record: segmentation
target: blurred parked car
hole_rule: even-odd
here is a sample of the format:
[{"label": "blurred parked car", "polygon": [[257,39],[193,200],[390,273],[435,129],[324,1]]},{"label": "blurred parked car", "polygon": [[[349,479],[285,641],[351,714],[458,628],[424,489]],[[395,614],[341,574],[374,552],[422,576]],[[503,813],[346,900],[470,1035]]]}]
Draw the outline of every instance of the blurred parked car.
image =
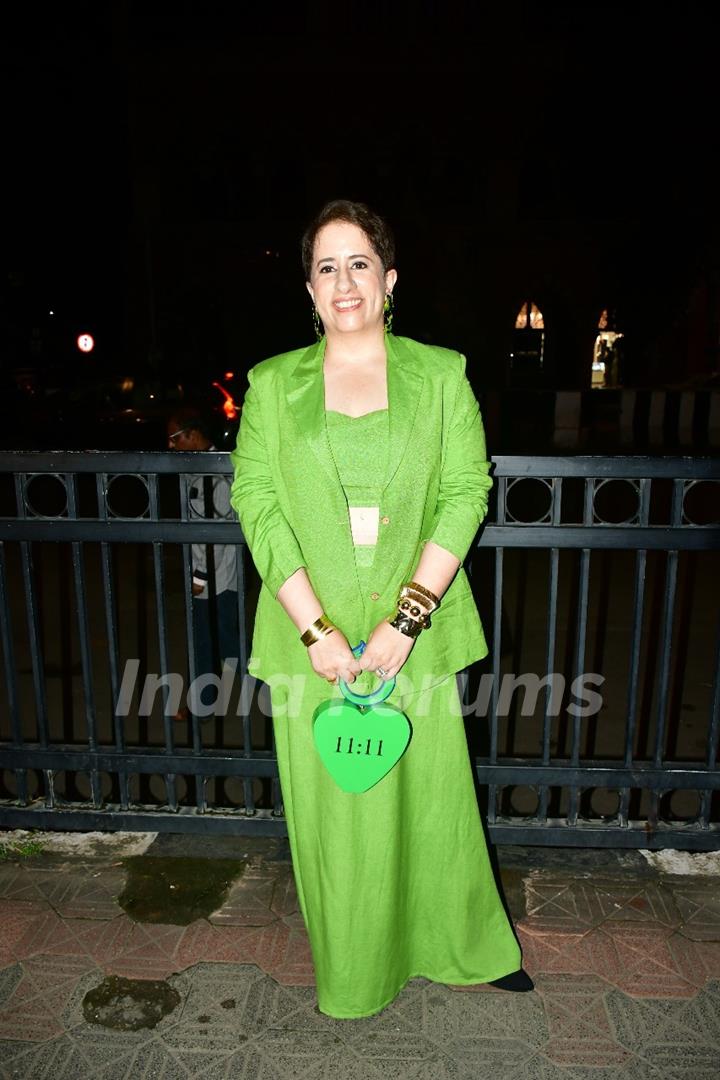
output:
[{"label": "blurred parked car", "polygon": [[168,415],[180,405],[195,405],[206,415],[209,436],[218,448],[230,450],[234,447],[239,423],[239,411],[235,395],[242,392],[234,373],[224,372],[217,378],[208,377],[201,383],[174,382],[157,376],[128,374],[78,382],[74,385],[37,385],[25,391],[16,387],[5,397],[0,418],[0,446],[5,449],[138,450],[164,450],[166,446],[166,425]]}]

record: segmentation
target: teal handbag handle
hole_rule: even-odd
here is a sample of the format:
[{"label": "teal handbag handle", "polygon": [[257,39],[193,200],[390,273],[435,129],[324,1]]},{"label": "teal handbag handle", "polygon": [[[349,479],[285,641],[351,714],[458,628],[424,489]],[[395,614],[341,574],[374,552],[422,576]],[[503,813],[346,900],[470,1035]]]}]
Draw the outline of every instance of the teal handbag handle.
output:
[{"label": "teal handbag handle", "polygon": [[[338,684],[343,696],[352,703],[361,706],[370,706],[385,701],[390,695],[396,686],[396,680],[393,676],[390,680],[384,680],[378,688],[370,693],[365,695],[354,693],[343,679],[339,679]],[[357,659],[361,656],[366,646],[365,640],[361,642],[351,650]]]}]

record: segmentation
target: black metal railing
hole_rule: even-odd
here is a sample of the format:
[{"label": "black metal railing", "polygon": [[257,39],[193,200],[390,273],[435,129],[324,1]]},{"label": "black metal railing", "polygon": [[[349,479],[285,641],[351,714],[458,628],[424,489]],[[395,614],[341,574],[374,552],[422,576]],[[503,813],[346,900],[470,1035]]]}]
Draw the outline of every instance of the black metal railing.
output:
[{"label": "black metal railing", "polygon": [[[0,827],[281,833],[285,830],[266,687],[247,677],[248,642],[258,583],[236,520],[209,520],[193,511],[192,494],[208,475],[228,473],[225,453],[0,453],[0,623],[5,691],[0,700]],[[720,847],[720,628],[718,596],[720,461],[688,458],[498,457],[490,514],[467,564],[492,652],[464,678],[464,701],[470,747],[480,785],[486,785],[489,829],[499,843],[708,848]],[[236,669],[222,685],[223,709],[183,711],[179,688],[196,680],[190,544],[235,544],[237,549],[239,630]]]}]

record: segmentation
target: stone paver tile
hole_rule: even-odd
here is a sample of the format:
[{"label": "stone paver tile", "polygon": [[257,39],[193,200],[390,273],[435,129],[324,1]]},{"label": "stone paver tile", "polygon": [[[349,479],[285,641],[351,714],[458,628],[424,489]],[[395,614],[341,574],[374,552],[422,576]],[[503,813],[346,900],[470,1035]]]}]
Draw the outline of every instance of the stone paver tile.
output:
[{"label": "stone paver tile", "polygon": [[681,932],[672,935],[668,940],[668,947],[676,969],[682,976],[701,989],[709,979],[720,979],[720,942],[708,941],[696,941],[685,937]]},{"label": "stone paver tile", "polygon": [[643,1053],[644,1060],[659,1070],[665,1080],[717,1080],[718,1072],[718,1050],[716,1046],[700,1046],[688,1043],[684,1045],[670,1045],[659,1042],[654,1046],[649,1048]]},{"label": "stone paver tile", "polygon": [[0,920],[0,951],[7,959],[8,964],[29,955],[29,942],[34,941],[42,924],[48,920],[53,921],[57,918],[47,904],[40,901],[18,900],[19,901],[3,900],[2,905],[2,916]]},{"label": "stone paver tile", "polygon": [[102,919],[114,919],[124,914],[123,909],[116,901],[124,886],[126,875],[124,870],[102,869],[104,870],[91,870],[84,874],[72,875],[72,885],[58,901],[50,900],[58,914],[65,918]]},{"label": "stone paver tile", "polygon": [[[392,1077],[414,1080],[463,1080],[468,1075],[466,1069],[454,1056],[452,1047],[441,1048],[420,1033],[411,1033],[403,1027],[365,1028],[361,1037],[357,1035],[358,1020],[345,1025],[345,1030],[351,1031],[350,1046],[342,1058],[343,1067],[347,1069],[360,1080],[385,1080]],[[342,1039],[343,1033],[341,1028],[337,1034]]]},{"label": "stone paver tile", "polygon": [[277,1063],[263,1055],[261,1046],[257,1043],[252,1043],[248,1047],[238,1050],[226,1060],[223,1069],[218,1071],[216,1075],[222,1080],[286,1080],[286,1074],[278,1071]]},{"label": "stone paver tile", "polygon": [[618,988],[634,996],[661,997],[692,997],[696,992],[696,988],[678,971],[676,959],[669,946],[669,938],[662,927],[639,926],[633,927],[606,923],[602,929],[614,940],[620,963],[620,973],[612,980]]},{"label": "stone paver tile", "polygon": [[580,933],[563,933],[556,931],[544,931],[523,920],[515,925],[522,950],[523,967],[532,975],[554,970],[553,965],[560,955],[570,951],[578,943],[587,931],[585,927]]},{"label": "stone paver tile", "polygon": [[314,985],[314,972],[309,942],[305,929],[294,929],[279,921],[266,927],[212,926],[201,920],[184,929],[185,933],[174,954],[175,970],[182,970],[200,961],[254,963],[284,985]]},{"label": "stone paver tile", "polygon": [[271,906],[271,910],[288,921],[288,917],[299,913],[299,903],[294,876],[291,870],[289,870],[277,878],[274,884]]},{"label": "stone paver tile", "polygon": [[[618,1074],[619,1080],[668,1080],[668,1078],[660,1069],[643,1059],[637,1058],[628,1065]],[[589,1075],[586,1080],[597,1080],[594,1076]]]},{"label": "stone paver tile", "polygon": [[281,986],[253,965],[223,964],[200,964],[169,979],[169,984],[180,993],[184,1003],[178,1013],[178,1021],[163,1032],[164,1042],[176,1049],[192,1051],[195,1047],[214,1052],[232,1053],[245,1041],[269,1029],[285,1026],[290,1030],[294,1016],[305,1013],[305,1003],[291,990]]},{"label": "stone paver tile", "polygon": [[[628,901],[608,912],[607,919],[616,922],[643,922],[661,925],[673,929],[681,925],[682,917],[674,899],[672,891],[663,885],[655,882],[646,882]],[[601,886],[595,886],[600,890]]]},{"label": "stone paver tile", "polygon": [[570,932],[579,928],[587,929],[601,921],[607,916],[594,889],[586,882],[569,882],[565,880],[550,880],[534,875],[525,880],[526,910],[525,922],[532,923],[539,929]]},{"label": "stone paver tile", "polygon": [[77,919],[62,919],[51,909],[36,928],[29,930],[19,946],[25,956],[40,954],[62,956],[88,957],[100,964],[105,963],[122,950],[134,924],[124,916],[115,920]]},{"label": "stone paver tile", "polygon": [[698,1041],[697,1034],[689,1029],[684,1014],[689,1003],[684,999],[669,999],[633,998],[613,988],[606,996],[605,1003],[612,1027],[619,1042],[630,1050],[642,1055],[647,1047],[651,1047],[659,1042],[684,1044],[689,1041]]},{"label": "stone paver tile", "polygon": [[670,882],[668,886],[672,892],[676,903],[684,918],[694,909],[704,907],[720,915],[720,895],[718,895],[718,882],[716,878],[710,880],[702,879],[691,882],[686,881],[674,883]]},{"label": "stone paver tile", "polygon": [[319,1031],[307,1032],[270,1029],[264,1032],[262,1038],[258,1043],[262,1057],[267,1060],[275,1071],[271,1075],[279,1080],[296,1077],[306,1080],[334,1080],[338,1077],[353,1076],[347,1065],[348,1056],[354,1058],[356,1067],[361,1063],[333,1033]]},{"label": "stone paver tile", "polygon": [[[441,1053],[431,1059],[416,1063],[409,1069],[405,1068],[400,1075],[409,1080],[464,1080],[469,1075],[459,1064],[446,1055]],[[392,1072],[386,1069],[380,1080],[387,1080],[388,1075],[392,1076]],[[358,1080],[364,1080],[362,1072],[358,1072]],[[472,1076],[472,1080],[477,1080],[477,1071]]]},{"label": "stone paver tile", "polygon": [[659,1072],[634,1056],[630,1056],[621,1064],[614,1063],[608,1066],[560,1066],[546,1057],[543,1052],[539,1052],[519,1070],[501,1073],[502,1080],[666,1080]]},{"label": "stone paver tile", "polygon": [[178,971],[202,961],[216,962],[255,963],[260,929],[234,925],[224,926],[215,926],[200,918],[184,928],[174,952],[174,957]]},{"label": "stone paver tile", "polygon": [[618,917],[626,907],[634,918],[662,915],[664,922],[671,918],[673,925],[680,920],[671,898],[663,899],[641,882],[566,879],[536,873],[525,879],[527,919],[546,929],[566,929],[570,924],[587,929],[598,925],[608,918]]},{"label": "stone paver tile", "polygon": [[2,891],[0,895],[5,900],[47,902],[47,890],[52,891],[59,876],[56,871],[44,870],[33,870],[27,866],[4,867],[1,882]]},{"label": "stone paver tile", "polygon": [[242,875],[243,879],[247,879],[256,878],[266,880],[273,880],[282,875],[287,871],[288,863],[284,861],[275,861],[266,859],[263,855],[253,854],[248,859]]},{"label": "stone paver tile", "polygon": [[674,887],[673,892],[675,902],[680,912],[682,921],[680,929],[683,935],[694,940],[703,941],[720,941],[720,899],[717,886],[698,885],[694,886]]},{"label": "stone paver tile", "polygon": [[112,953],[107,955],[102,965],[106,973],[120,975],[129,978],[162,979],[178,969],[177,948],[187,927],[172,925],[136,923],[130,920],[123,924],[123,933]]},{"label": "stone paver tile", "polygon": [[259,937],[256,956],[260,967],[284,985],[314,985],[314,969],[308,936],[304,929],[294,929],[281,922],[264,929]]},{"label": "stone paver tile", "polygon": [[443,1048],[449,1039],[475,1032],[494,1038],[516,1038],[535,1047],[541,1046],[548,1040],[548,1031],[543,1000],[537,993],[514,994],[500,991],[484,994],[458,994],[436,984],[429,984],[419,996],[425,1002],[424,1019],[424,1032]]},{"label": "stone paver tile", "polygon": [[245,872],[233,885],[225,901],[220,908],[209,916],[209,922],[219,925],[261,926],[276,921],[279,915],[270,909],[277,876],[259,877],[249,877]]},{"label": "stone paver tile", "polygon": [[49,870],[34,869],[28,866],[21,869],[17,875],[5,883],[4,895],[6,899],[45,901],[64,917],[103,918],[115,918],[123,912],[115,898],[121,889],[125,878],[124,871],[111,869],[99,870],[83,866]]},{"label": "stone paver tile", "polygon": [[544,1001],[550,1037],[541,1052],[556,1065],[590,1067],[619,1066],[631,1059],[632,1055],[615,1038],[605,1006],[605,995],[609,988],[605,981],[593,975],[566,975],[562,976],[541,976],[536,985],[538,992]]},{"label": "stone paver tile", "polygon": [[[227,1075],[226,1066],[230,1055],[226,1051],[180,1050],[170,1047],[161,1039],[153,1039],[136,1056],[135,1071],[127,1071],[124,1075],[114,1071],[114,1080],[144,1080],[188,1080],[213,1078]],[[99,1075],[104,1080],[109,1080],[104,1073]]]},{"label": "stone paver tile", "polygon": [[524,924],[517,927],[523,949],[523,964],[531,975],[564,973],[573,974],[595,974],[613,983],[621,975],[621,964],[613,937],[605,933],[602,928],[595,928],[581,935],[557,934],[553,932],[538,932]]},{"label": "stone paver tile", "polygon": [[[446,1044],[445,1051],[448,1056],[459,1065],[467,1077],[504,1077],[516,1070],[521,1072],[536,1052],[533,1046],[521,1039],[487,1037],[474,1031],[472,1033],[454,1037]],[[395,1073],[399,1078],[402,1073]]]},{"label": "stone paver tile", "polygon": [[579,880],[542,872],[535,872],[525,879],[526,905],[526,918],[540,929],[566,931],[576,928],[598,926],[607,919],[626,921],[646,921],[657,922],[672,928],[677,927],[682,921],[672,890],[661,883],[649,881],[605,880],[601,879]]},{"label": "stone paver tile", "polygon": [[16,962],[0,971],[0,1006],[2,1006],[12,995],[23,976],[23,972],[21,964]]},{"label": "stone paver tile", "polygon": [[41,953],[46,954],[71,955],[84,954],[84,950],[79,946],[71,923],[66,921],[56,914],[53,908],[48,906],[42,916],[38,918],[35,924],[28,927],[27,932],[17,944],[17,951],[20,958],[30,957]]},{"label": "stone paver tile", "polygon": [[[691,1000],[683,1004],[681,1019],[686,1031],[694,1033],[699,1042],[709,1043],[720,1047],[720,980],[715,980],[710,982]],[[720,1052],[717,1060],[720,1061]]]},{"label": "stone paver tile", "polygon": [[9,1080],[77,1080],[78,1076],[94,1078],[96,1074],[91,1072],[91,1066],[70,1034],[64,1033],[44,1041],[25,1043],[18,1041],[9,1041],[0,1043],[0,1076]]},{"label": "stone paver tile", "polygon": [[[83,1075],[94,1078],[121,1077],[130,1080],[143,1075],[143,1064],[150,1051],[150,1047],[159,1039],[154,1030],[147,1029],[120,1032],[97,1025],[82,1022],[68,1032],[76,1048],[78,1061],[87,1062],[87,1072]],[[92,988],[87,986],[85,993]]]},{"label": "stone paver tile", "polygon": [[10,860],[5,860],[0,866],[0,898],[6,898],[9,890],[13,889],[15,881],[19,874],[23,872],[22,866],[17,862]]},{"label": "stone paver tile", "polygon": [[[315,986],[315,974],[309,937],[303,926],[299,931],[288,926],[282,922],[283,933],[278,935],[273,944],[272,965],[267,972],[286,986]],[[257,951],[260,961],[262,956],[262,944]],[[284,943],[281,956],[280,952],[280,942]]]},{"label": "stone paver tile", "polygon": [[49,1039],[59,1035],[65,1030],[62,1015],[79,979],[90,970],[98,971],[93,963],[84,958],[40,956],[25,960],[21,965],[23,976],[0,1008],[0,1039],[36,1041]]}]

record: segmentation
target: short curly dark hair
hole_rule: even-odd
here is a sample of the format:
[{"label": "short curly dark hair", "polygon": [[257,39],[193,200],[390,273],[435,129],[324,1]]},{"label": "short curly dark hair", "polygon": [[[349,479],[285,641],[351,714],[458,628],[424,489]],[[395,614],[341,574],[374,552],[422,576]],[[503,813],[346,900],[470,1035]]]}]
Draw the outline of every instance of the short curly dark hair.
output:
[{"label": "short curly dark hair", "polygon": [[306,280],[310,281],[315,241],[320,230],[325,226],[333,222],[346,222],[358,226],[368,238],[375,253],[379,257],[384,272],[395,266],[395,244],[393,232],[387,222],[364,203],[350,200],[332,200],[324,205],[308,225],[302,237],[302,262]]}]

